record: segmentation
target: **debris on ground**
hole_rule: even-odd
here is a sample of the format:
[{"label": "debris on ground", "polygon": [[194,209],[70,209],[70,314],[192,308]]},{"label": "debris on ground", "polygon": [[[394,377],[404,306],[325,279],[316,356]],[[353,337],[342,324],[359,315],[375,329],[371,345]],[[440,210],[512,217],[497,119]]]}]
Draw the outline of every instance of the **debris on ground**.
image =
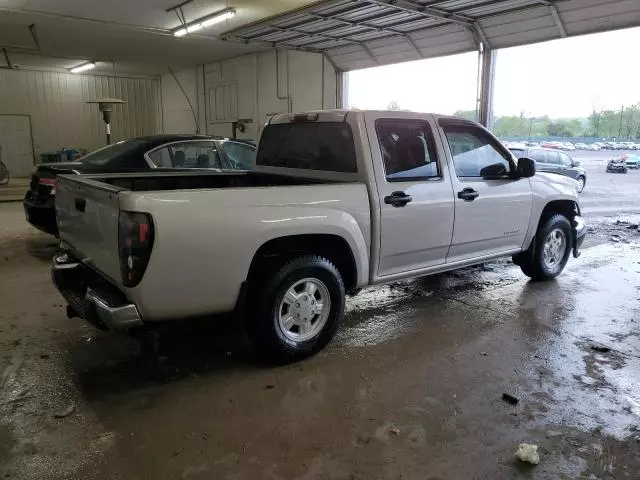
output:
[{"label": "debris on ground", "polygon": [[502,398],[505,401],[510,404],[514,405],[518,404],[519,400],[518,398],[508,393],[503,393]]},{"label": "debris on ground", "polygon": [[639,229],[639,225],[637,224],[631,224],[627,226],[627,229],[633,230],[637,230]]},{"label": "debris on ground", "polygon": [[393,425],[392,425],[389,430],[389,433],[393,435],[398,435],[400,434],[400,430],[397,426]]},{"label": "debris on ground", "polygon": [[57,412],[53,413],[53,417],[57,419],[65,418],[69,416],[75,411],[76,407],[75,403],[71,403],[66,409],[59,412]]},{"label": "debris on ground", "polygon": [[481,351],[480,354],[482,356],[487,356],[488,354],[487,352]]},{"label": "debris on ground", "polygon": [[613,242],[619,242],[623,241],[623,237],[621,235],[615,234],[613,235],[611,235],[610,238]]},{"label": "debris on ground", "polygon": [[275,387],[275,386],[271,384],[268,384],[263,388],[268,389],[274,389]]},{"label": "debris on ground", "polygon": [[537,451],[539,446],[523,443],[519,445],[515,455],[520,461],[536,465],[538,464],[540,459]]},{"label": "debris on ground", "polygon": [[602,353],[606,353],[610,352],[611,349],[609,347],[602,345],[592,345],[591,348],[593,350]]}]

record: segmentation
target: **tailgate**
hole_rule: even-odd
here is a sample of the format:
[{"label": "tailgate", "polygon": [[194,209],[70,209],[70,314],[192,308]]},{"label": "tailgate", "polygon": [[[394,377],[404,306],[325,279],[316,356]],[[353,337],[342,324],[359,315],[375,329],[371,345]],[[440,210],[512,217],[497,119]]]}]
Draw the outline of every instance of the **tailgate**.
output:
[{"label": "tailgate", "polygon": [[69,249],[86,264],[104,275],[117,285],[122,287],[118,251],[118,227],[119,205],[118,192],[124,190],[88,177],[83,177],[76,175],[64,175],[58,177],[55,205],[62,248]]}]

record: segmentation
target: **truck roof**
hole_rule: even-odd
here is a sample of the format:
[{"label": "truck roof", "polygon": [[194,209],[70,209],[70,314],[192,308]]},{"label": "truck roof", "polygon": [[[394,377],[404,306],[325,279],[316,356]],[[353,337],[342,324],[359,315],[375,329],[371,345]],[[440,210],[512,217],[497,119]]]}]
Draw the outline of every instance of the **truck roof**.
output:
[{"label": "truck roof", "polygon": [[474,121],[463,118],[450,115],[446,115],[427,112],[400,111],[396,110],[381,110],[341,109],[331,109],[327,110],[313,110],[302,112],[278,114],[271,117],[268,122],[269,124],[284,123],[289,123],[295,118],[300,118],[303,122],[305,117],[310,121],[316,120],[325,121],[343,121],[348,113],[373,113],[379,115],[388,115],[396,117],[405,115],[408,118],[418,118],[424,115],[431,115],[438,119],[447,119],[475,123]]}]

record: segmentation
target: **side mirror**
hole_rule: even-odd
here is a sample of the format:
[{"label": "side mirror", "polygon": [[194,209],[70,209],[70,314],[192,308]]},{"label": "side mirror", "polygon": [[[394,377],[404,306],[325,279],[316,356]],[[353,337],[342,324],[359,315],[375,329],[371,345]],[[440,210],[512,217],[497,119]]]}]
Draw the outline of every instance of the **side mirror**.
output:
[{"label": "side mirror", "polygon": [[517,168],[518,178],[529,178],[534,176],[536,172],[536,164],[534,160],[529,158],[525,157],[518,159]]},{"label": "side mirror", "polygon": [[488,179],[497,178],[495,177],[502,178],[508,174],[507,170],[504,164],[500,163],[489,165],[485,167],[480,170],[480,176],[483,178]]},{"label": "side mirror", "polygon": [[580,162],[576,160],[573,160],[573,166],[575,167],[580,166]]}]

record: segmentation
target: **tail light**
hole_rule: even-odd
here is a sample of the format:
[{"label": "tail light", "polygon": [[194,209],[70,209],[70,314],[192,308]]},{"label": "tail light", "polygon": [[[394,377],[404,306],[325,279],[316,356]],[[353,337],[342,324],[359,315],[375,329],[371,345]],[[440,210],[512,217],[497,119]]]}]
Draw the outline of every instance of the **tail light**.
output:
[{"label": "tail light", "polygon": [[153,244],[154,236],[154,231],[152,219],[149,214],[136,212],[120,212],[118,226],[118,247],[121,275],[123,280],[123,284],[127,287],[134,287],[141,281],[149,261]]},{"label": "tail light", "polygon": [[43,186],[47,186],[51,188],[50,194],[55,194],[57,183],[55,178],[39,178],[38,183],[38,184]]}]

